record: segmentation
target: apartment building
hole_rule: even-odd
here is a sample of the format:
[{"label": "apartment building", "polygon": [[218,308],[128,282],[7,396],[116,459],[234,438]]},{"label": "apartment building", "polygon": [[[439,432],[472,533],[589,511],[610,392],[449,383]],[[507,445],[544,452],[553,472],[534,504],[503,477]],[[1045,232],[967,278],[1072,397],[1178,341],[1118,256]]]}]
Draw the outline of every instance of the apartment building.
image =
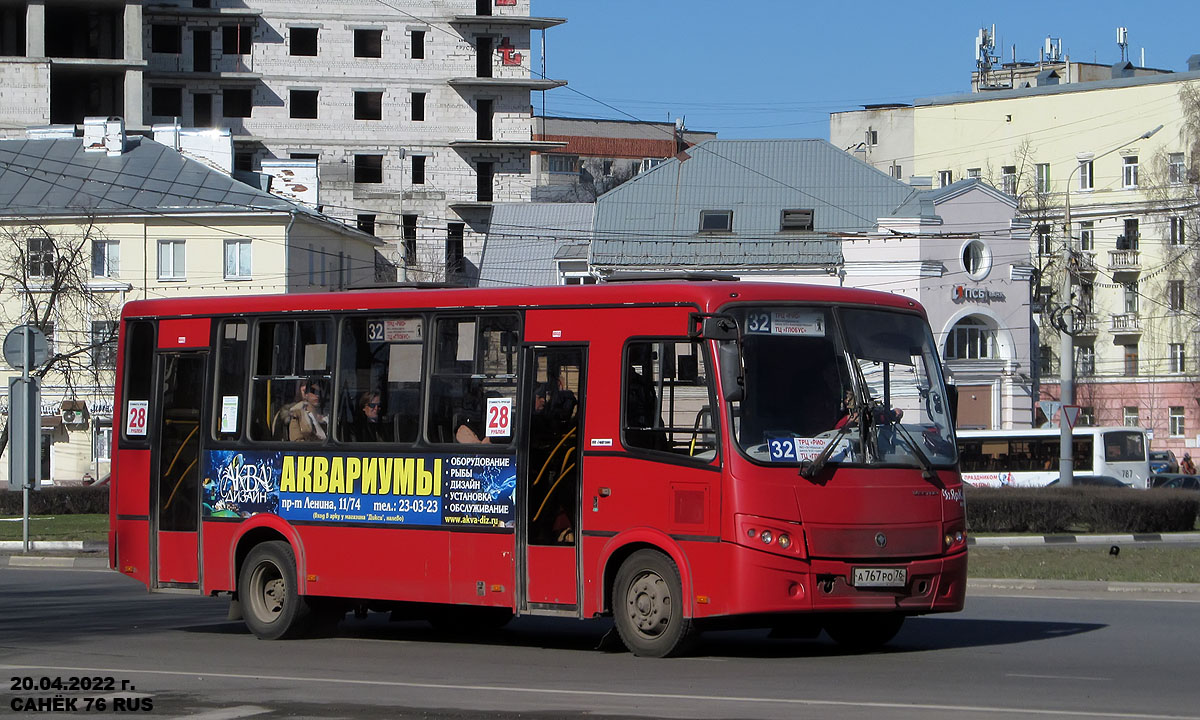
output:
[{"label": "apartment building", "polygon": [[[937,186],[948,186],[963,178],[980,178],[1014,199],[1031,230],[1025,261],[1033,268],[1036,373],[1041,399],[1059,399],[1059,339],[1068,306],[1073,307],[1075,402],[1083,407],[1082,422],[1098,425],[1141,425],[1153,430],[1155,446],[1183,451],[1200,443],[1200,345],[1197,338],[1198,280],[1196,144],[1200,137],[1200,57],[1188,58],[1187,70],[1175,72],[1137,68],[1125,59],[1107,68],[1060,64],[1061,76],[1015,68],[1001,84],[972,77],[976,92],[915,100],[911,105],[875,105],[831,115],[830,142],[895,177],[929,176]],[[996,352],[996,338],[985,337],[978,350],[987,355]],[[1064,297],[1064,272],[1070,270],[1072,297]]]},{"label": "apartment building", "polygon": [[529,0],[409,0],[383,4],[367,0],[308,6],[282,0],[157,0],[153,2],[94,2],[84,10],[66,0],[0,2],[0,127],[11,130],[50,123],[80,123],[85,115],[120,115],[133,131],[158,123],[178,123],[186,127],[228,127],[234,135],[236,170],[258,171],[272,159],[316,160],[319,172],[318,206],[326,213],[388,241],[402,280],[474,280],[493,202],[528,202],[531,194],[531,151],[562,145],[533,139],[531,92],[565,84],[535,76],[530,67],[530,36],[564,20],[529,17]]}]

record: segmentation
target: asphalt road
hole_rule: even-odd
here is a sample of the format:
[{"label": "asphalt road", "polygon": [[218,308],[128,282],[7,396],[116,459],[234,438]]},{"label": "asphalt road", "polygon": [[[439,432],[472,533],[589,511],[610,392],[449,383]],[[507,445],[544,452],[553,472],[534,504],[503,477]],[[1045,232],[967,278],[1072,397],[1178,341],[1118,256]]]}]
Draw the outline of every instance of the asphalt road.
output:
[{"label": "asphalt road", "polygon": [[[609,626],[602,621],[519,619],[503,630],[468,641],[439,634],[422,623],[389,623],[381,616],[344,622],[333,637],[270,643],[254,639],[241,624],[225,621],[225,600],[176,595],[148,595],[141,586],[108,570],[0,568],[0,655],[6,711],[71,699],[86,717],[117,717],[97,710],[97,698],[139,709],[122,715],[218,719],[246,717],[440,718],[895,718],[919,720],[997,718],[1197,718],[1196,648],[1200,646],[1197,595],[1053,592],[1034,596],[971,595],[963,614],[911,619],[888,651],[863,655],[847,654],[827,640],[775,640],[758,631],[709,633],[693,656],[665,661],[596,649]],[[113,679],[113,691],[21,690],[13,685],[79,677]]]}]

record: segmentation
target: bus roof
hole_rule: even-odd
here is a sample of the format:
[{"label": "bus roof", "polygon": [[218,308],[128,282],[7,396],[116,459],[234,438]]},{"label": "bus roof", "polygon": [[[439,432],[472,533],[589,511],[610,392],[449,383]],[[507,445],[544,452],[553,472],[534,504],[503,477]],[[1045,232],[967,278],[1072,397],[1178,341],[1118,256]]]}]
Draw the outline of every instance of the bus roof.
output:
[{"label": "bus roof", "polygon": [[[1005,429],[995,430],[956,430],[956,437],[961,438],[991,438],[1032,437],[1052,436],[1057,437],[1061,435],[1061,429],[1057,428]],[[1086,426],[1084,427],[1075,427],[1072,433],[1081,435],[1114,431],[1121,431],[1148,432],[1145,428],[1130,426]]]},{"label": "bus roof", "polygon": [[613,306],[695,303],[702,311],[712,312],[729,302],[803,302],[863,305],[916,311],[925,317],[925,311],[917,301],[900,295],[876,291],[816,285],[733,281],[664,281],[641,283],[603,283],[594,285],[497,288],[397,288],[288,294],[200,296],[130,301],[123,308],[122,317],[159,317],[284,312],[301,310],[334,311],[400,308],[451,308]]}]

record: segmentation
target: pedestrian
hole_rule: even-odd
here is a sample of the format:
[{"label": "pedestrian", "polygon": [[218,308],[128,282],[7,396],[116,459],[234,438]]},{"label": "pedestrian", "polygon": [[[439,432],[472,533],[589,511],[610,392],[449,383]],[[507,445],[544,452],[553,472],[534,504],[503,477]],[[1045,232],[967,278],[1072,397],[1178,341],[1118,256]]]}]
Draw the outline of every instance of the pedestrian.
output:
[{"label": "pedestrian", "polygon": [[1192,475],[1196,474],[1196,467],[1189,453],[1185,453],[1182,461],[1180,464],[1180,473],[1188,475]]}]

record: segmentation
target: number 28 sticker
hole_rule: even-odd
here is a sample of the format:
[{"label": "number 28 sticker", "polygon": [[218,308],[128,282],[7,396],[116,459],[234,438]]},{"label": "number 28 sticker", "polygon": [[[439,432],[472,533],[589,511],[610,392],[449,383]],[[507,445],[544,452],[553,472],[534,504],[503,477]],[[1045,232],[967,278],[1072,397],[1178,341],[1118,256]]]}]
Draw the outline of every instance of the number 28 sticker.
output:
[{"label": "number 28 sticker", "polygon": [[126,418],[126,436],[143,436],[147,435],[148,401],[142,400],[129,401]]},{"label": "number 28 sticker", "polygon": [[511,425],[512,419],[513,399],[505,397],[499,398],[488,398],[486,410],[486,437],[508,437],[512,435]]}]

